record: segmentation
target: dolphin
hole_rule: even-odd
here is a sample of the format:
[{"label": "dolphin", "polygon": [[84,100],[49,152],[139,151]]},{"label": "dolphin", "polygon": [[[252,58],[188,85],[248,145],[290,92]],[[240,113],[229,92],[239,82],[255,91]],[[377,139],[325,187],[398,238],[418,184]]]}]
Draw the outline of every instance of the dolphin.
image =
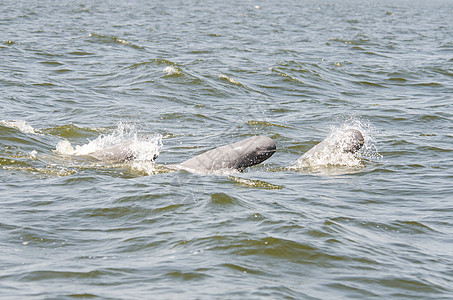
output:
[{"label": "dolphin", "polygon": [[213,149],[194,157],[179,164],[171,165],[166,165],[167,168],[175,170],[183,170],[194,173],[199,173],[204,174],[227,170],[233,170],[242,171],[246,168],[263,162],[274,154],[276,150],[276,144],[271,138],[264,136],[254,136],[235,143],[230,144]]},{"label": "dolphin", "polygon": [[363,147],[364,143],[364,138],[362,134],[359,130],[355,129],[346,129],[335,132],[328,137],[324,140],[316,145],[296,160],[292,167],[296,166],[300,166],[305,160],[315,157],[319,157],[328,154],[332,154],[351,153],[355,153]]}]

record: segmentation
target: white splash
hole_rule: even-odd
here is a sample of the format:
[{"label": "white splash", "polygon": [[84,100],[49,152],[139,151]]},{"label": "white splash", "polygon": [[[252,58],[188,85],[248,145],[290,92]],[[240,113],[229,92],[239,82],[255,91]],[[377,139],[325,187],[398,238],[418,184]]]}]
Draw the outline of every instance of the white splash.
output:
[{"label": "white splash", "polygon": [[355,153],[340,151],[341,147],[338,146],[338,142],[342,142],[335,135],[335,133],[333,133],[323,141],[324,145],[315,151],[305,154],[297,160],[291,168],[300,169],[315,169],[331,167],[346,167],[350,168],[359,167],[361,166],[360,154]]},{"label": "white splash", "polygon": [[28,154],[29,158],[33,159],[33,160],[37,159],[37,154],[39,153],[35,150],[33,150],[29,153]]},{"label": "white splash", "polygon": [[[340,125],[331,125],[330,132],[327,138],[298,159],[290,168],[298,170],[307,169],[317,171],[329,168],[339,168],[354,169],[363,167],[363,159],[373,159],[381,157],[377,150],[372,134],[372,129],[370,125],[356,117],[349,117]],[[360,150],[354,153],[344,150],[350,148],[350,140],[345,133],[352,129],[359,130],[362,134],[364,138],[364,145]]]},{"label": "white splash", "polygon": [[52,151],[59,154],[68,155],[74,155],[75,151],[75,150],[69,141],[65,140],[59,142],[58,143],[55,150]]},{"label": "white splash", "polygon": [[167,74],[168,75],[181,74],[181,69],[180,71],[177,67],[173,66],[168,66],[163,69],[163,73]]},{"label": "white splash", "polygon": [[162,135],[156,135],[145,137],[139,137],[134,126],[121,123],[119,123],[117,128],[112,132],[108,134],[102,134],[95,139],[86,144],[73,146],[69,141],[65,140],[59,142],[56,146],[55,153],[64,155],[87,156],[93,155],[95,157],[99,157],[99,155],[103,150],[107,150],[114,146],[124,144],[128,152],[134,156],[134,160],[145,161],[150,161],[155,159],[159,154],[159,152],[162,147]]},{"label": "white splash", "polygon": [[17,129],[24,133],[35,134],[39,134],[39,132],[25,121],[23,120],[15,120],[7,121],[3,120],[1,121],[0,122],[1,124],[8,127]]}]

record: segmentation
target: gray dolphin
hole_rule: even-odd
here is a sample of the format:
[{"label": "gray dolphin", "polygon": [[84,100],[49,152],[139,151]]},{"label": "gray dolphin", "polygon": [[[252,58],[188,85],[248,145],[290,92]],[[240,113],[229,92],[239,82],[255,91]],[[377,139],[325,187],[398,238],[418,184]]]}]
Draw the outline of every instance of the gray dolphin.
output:
[{"label": "gray dolphin", "polygon": [[275,142],[271,138],[264,136],[254,136],[238,142],[215,148],[183,162],[175,165],[168,165],[165,167],[175,170],[183,170],[195,173],[215,173],[216,171],[229,170],[235,170],[242,171],[246,168],[263,162],[274,154],[276,150]]},{"label": "gray dolphin", "polygon": [[364,143],[364,138],[362,134],[359,130],[355,129],[348,129],[335,132],[301,156],[292,166],[300,165],[303,161],[312,157],[321,156],[328,153],[354,153],[358,151],[363,147]]}]

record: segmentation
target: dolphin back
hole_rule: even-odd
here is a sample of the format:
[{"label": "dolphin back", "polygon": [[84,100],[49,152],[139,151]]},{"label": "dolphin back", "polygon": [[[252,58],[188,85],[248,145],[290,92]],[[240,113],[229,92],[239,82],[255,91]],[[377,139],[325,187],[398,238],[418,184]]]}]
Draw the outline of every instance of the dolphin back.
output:
[{"label": "dolphin back", "polygon": [[254,136],[235,143],[219,147],[208,151],[176,165],[170,165],[167,167],[174,169],[180,169],[196,173],[210,173],[223,170],[234,170],[242,171],[246,168],[260,163],[272,156],[275,152],[276,148],[275,142],[270,138],[265,136]]}]

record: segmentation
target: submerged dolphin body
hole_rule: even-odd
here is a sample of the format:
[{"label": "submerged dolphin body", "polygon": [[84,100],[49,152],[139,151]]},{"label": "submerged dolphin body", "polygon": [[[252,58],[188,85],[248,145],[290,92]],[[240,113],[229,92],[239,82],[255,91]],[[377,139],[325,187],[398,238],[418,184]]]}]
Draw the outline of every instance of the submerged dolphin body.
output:
[{"label": "submerged dolphin body", "polygon": [[[89,154],[90,156],[102,161],[106,161],[127,162],[136,159],[138,154],[136,149],[134,149],[134,143],[131,141],[122,143],[104,149],[98,150]],[[153,161],[158,157],[154,154]]]},{"label": "submerged dolphin body", "polygon": [[167,165],[166,167],[175,170],[184,170],[189,172],[206,174],[226,170],[235,170],[242,171],[246,168],[263,162],[274,154],[276,150],[275,142],[271,138],[264,136],[254,136],[238,142],[219,147],[205,152],[182,163],[174,165]]},{"label": "submerged dolphin body", "polygon": [[96,152],[89,153],[89,156],[93,157],[99,160],[106,161],[115,161],[124,162],[134,160],[135,156],[131,148],[132,142],[127,142],[119,144],[110,147],[95,151]]},{"label": "submerged dolphin body", "polygon": [[359,130],[355,129],[348,129],[340,131],[334,133],[302,155],[292,166],[299,166],[306,160],[308,160],[314,157],[319,157],[325,155],[337,154],[346,153],[354,153],[358,151],[363,147],[364,143],[364,138],[362,134]]}]

